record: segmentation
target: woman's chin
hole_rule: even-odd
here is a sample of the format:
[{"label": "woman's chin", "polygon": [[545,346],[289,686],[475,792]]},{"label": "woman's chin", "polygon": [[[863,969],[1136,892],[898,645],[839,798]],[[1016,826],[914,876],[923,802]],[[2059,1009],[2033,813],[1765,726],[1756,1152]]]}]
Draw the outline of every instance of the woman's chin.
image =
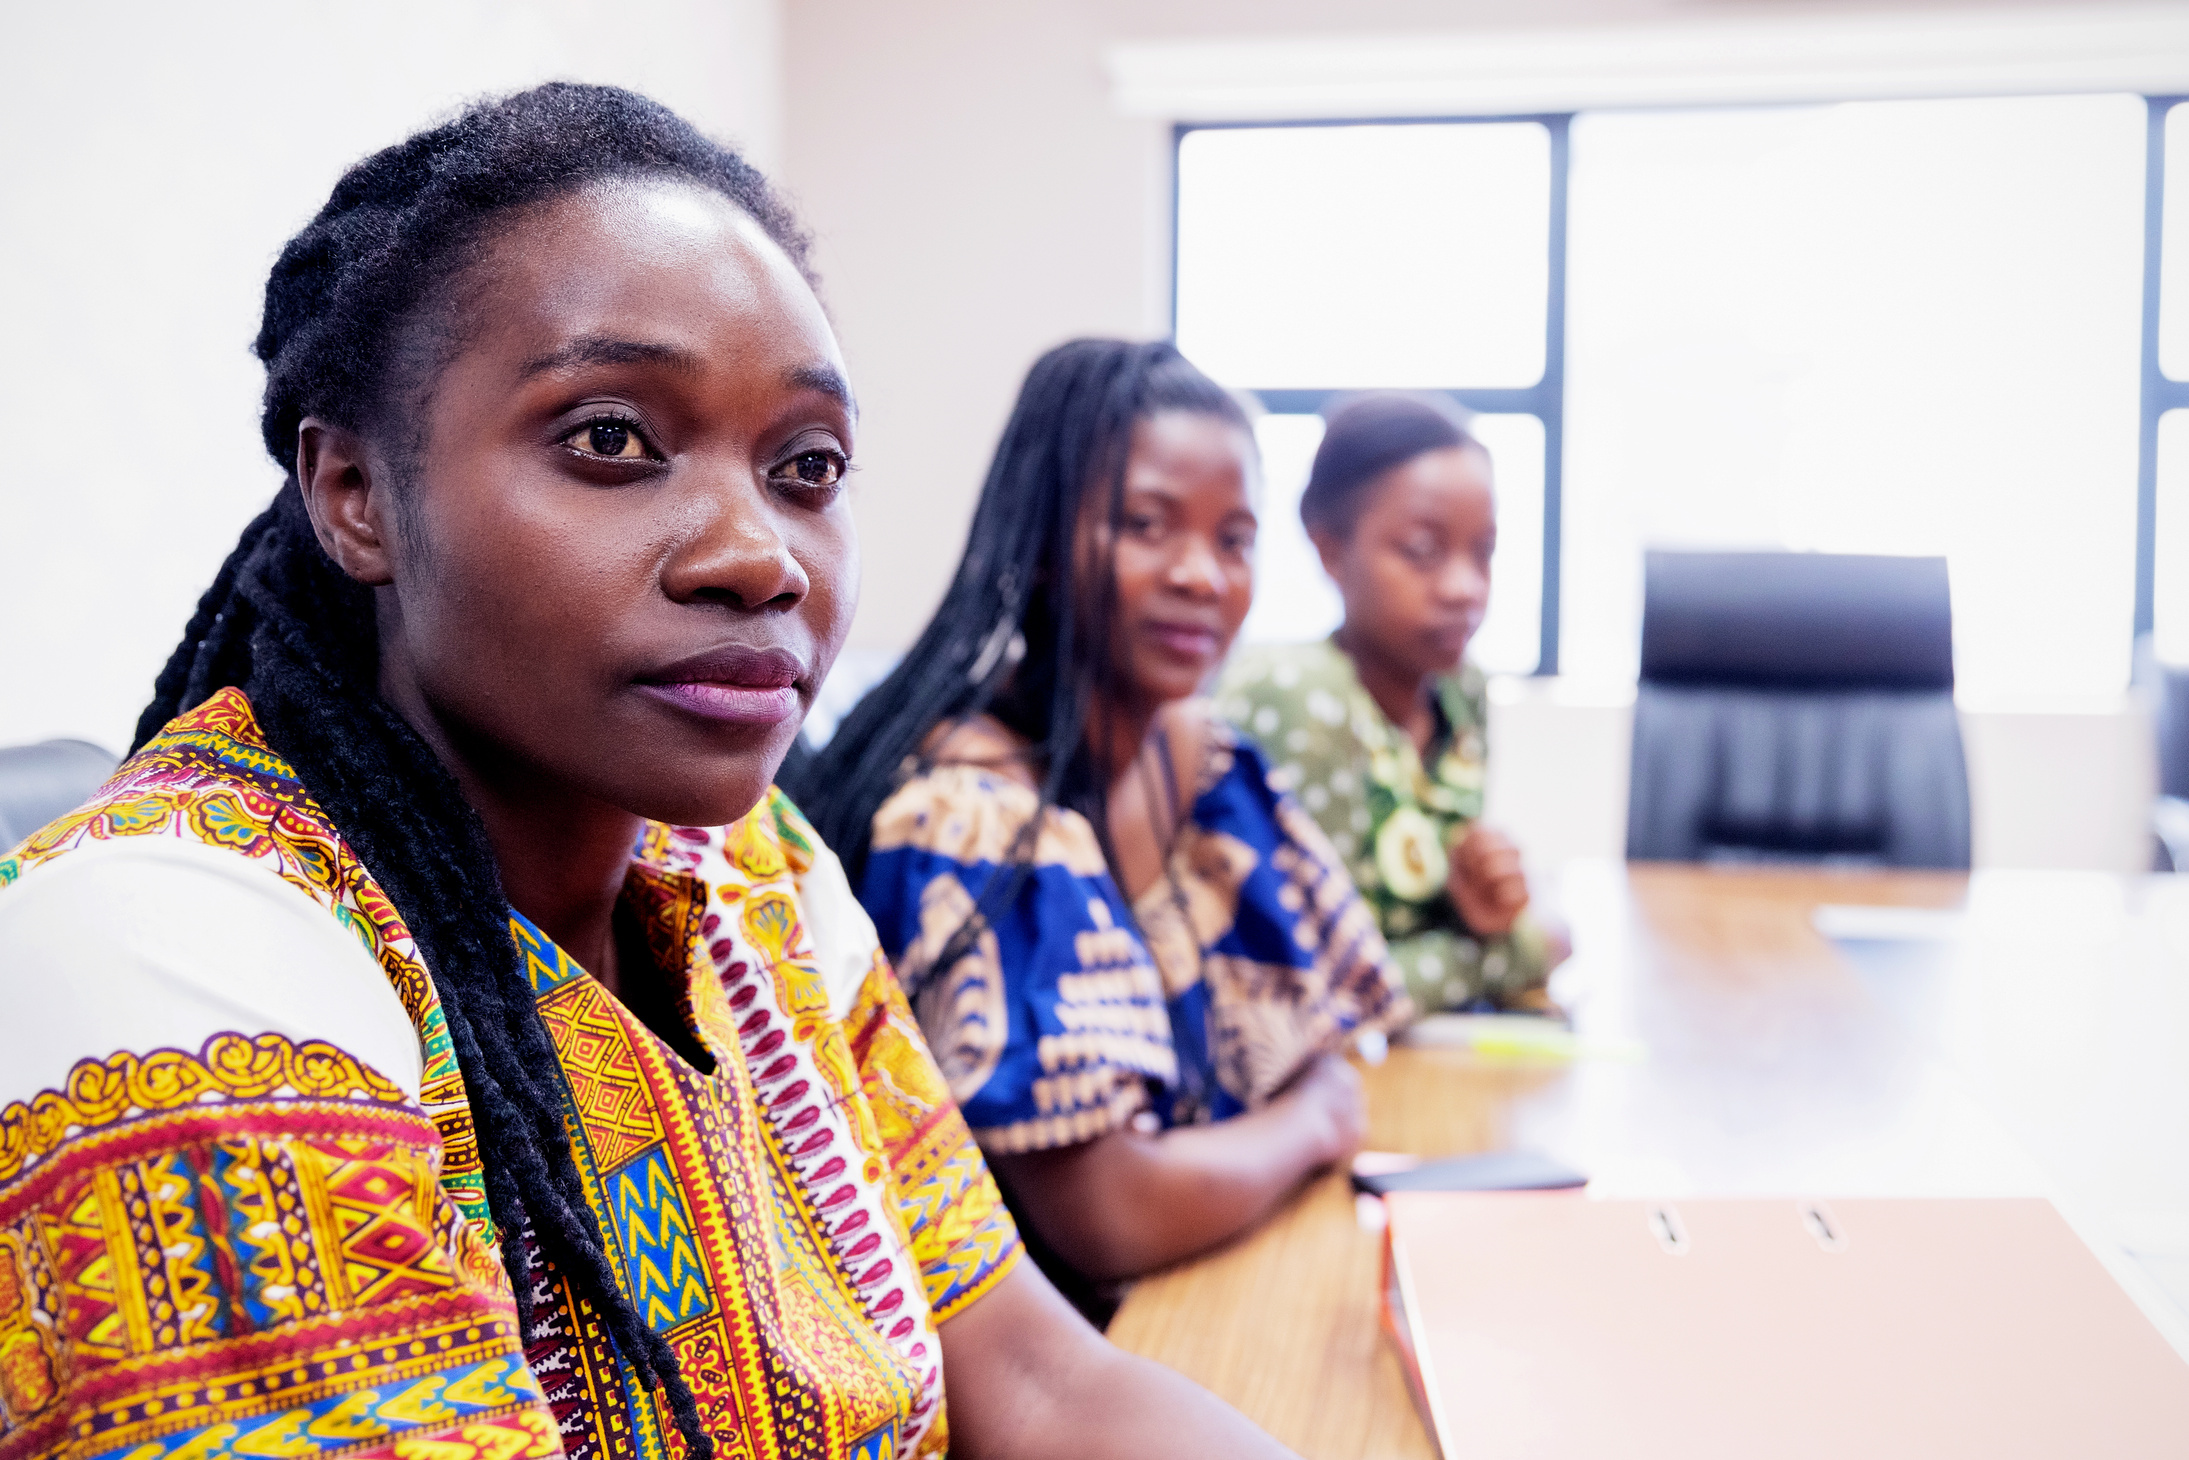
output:
[{"label": "woman's chin", "polygon": [[1423,641],[1421,657],[1418,661],[1423,672],[1430,675],[1442,675],[1456,672],[1462,665],[1472,634],[1459,636],[1433,635]]},{"label": "woman's chin", "polygon": [[773,782],[778,759],[755,757],[748,763],[728,768],[710,767],[707,774],[665,774],[635,793],[616,800],[629,812],[644,819],[674,826],[709,827],[727,825],[747,815],[764,800]]}]

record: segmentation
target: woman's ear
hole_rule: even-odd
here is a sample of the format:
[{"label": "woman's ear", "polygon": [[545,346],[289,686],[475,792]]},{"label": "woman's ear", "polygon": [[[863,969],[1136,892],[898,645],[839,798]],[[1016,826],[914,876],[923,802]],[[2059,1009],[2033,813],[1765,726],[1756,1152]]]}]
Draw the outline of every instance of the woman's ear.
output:
[{"label": "woman's ear", "polygon": [[321,546],[346,575],[365,586],[381,586],[394,582],[390,536],[394,516],[391,474],[377,467],[358,433],[308,416],[299,425],[296,474],[303,502]]}]

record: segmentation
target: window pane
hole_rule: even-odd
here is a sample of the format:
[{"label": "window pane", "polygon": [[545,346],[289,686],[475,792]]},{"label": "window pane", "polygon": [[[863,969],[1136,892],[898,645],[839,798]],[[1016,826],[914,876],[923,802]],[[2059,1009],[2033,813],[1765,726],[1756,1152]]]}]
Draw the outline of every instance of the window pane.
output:
[{"label": "window pane", "polygon": [[1255,597],[1240,637],[1249,643],[1285,643],[1310,641],[1330,634],[1343,619],[1342,600],[1324,571],[1299,519],[1299,504],[1324,427],[1321,416],[1271,413],[1255,422],[1262,454],[1264,479],[1258,514]]},{"label": "window pane", "polygon": [[[1323,637],[1338,627],[1343,615],[1342,600],[1324,572],[1299,520],[1298,506],[1324,426],[1319,416],[1272,414],[1257,422],[1265,475],[1258,540],[1256,598],[1241,635],[1246,642],[1298,642]],[[1532,673],[1539,656],[1541,597],[1541,538],[1544,438],[1541,421],[1530,415],[1481,415],[1469,426],[1493,457],[1500,539],[1492,565],[1492,607],[1468,652],[1471,660],[1489,672]]]},{"label": "window pane", "polygon": [[1573,127],[1562,668],[1573,674],[1632,677],[1636,663],[1644,547],[1765,547],[1948,556],[1952,565],[1958,682],[1971,694],[2113,692],[2126,683],[2132,635],[2144,111],[2140,98],[2104,95],[1583,116]]},{"label": "window pane", "polygon": [[2189,380],[2189,105],[2175,105],[2165,117],[2164,206],[2162,218],[2159,349],[2161,372],[2176,380]]},{"label": "window pane", "polygon": [[1236,386],[1263,388],[1524,387],[1536,383],[1543,370],[1548,268],[1549,136],[1539,123],[1220,129],[1189,132],[1179,148],[1178,337],[1182,350],[1217,378]]},{"label": "window pane", "polygon": [[2158,658],[2171,666],[2189,667],[2189,409],[2164,412],[2158,423],[2154,628],[2154,649]]}]

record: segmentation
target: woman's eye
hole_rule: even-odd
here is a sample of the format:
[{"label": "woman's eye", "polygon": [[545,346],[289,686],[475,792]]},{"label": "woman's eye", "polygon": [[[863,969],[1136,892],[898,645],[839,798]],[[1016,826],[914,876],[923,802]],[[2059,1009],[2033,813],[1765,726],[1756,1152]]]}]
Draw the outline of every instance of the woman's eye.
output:
[{"label": "woman's eye", "polygon": [[628,424],[611,420],[593,422],[574,431],[565,440],[565,444],[583,454],[615,459],[645,459],[647,454],[643,440]]},{"label": "woman's eye", "polygon": [[832,451],[814,450],[800,453],[779,466],[773,474],[779,478],[788,477],[796,480],[802,486],[822,488],[834,487],[840,483],[848,464],[842,456]]}]

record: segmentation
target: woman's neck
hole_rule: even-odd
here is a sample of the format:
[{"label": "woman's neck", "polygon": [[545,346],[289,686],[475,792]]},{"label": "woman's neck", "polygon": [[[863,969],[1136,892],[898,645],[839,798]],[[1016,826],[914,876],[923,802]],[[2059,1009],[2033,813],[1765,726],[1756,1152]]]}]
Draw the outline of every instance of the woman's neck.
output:
[{"label": "woman's neck", "polygon": [[[1160,705],[1133,707],[1099,704],[1089,724],[1089,744],[1105,780],[1111,871],[1128,899],[1136,900],[1160,878],[1176,831],[1178,786],[1163,784],[1163,776],[1146,752],[1151,740],[1177,726],[1176,716],[1159,724]],[[1180,762],[1179,748],[1170,746],[1172,765]]]},{"label": "woman's neck", "polygon": [[1433,701],[1434,677],[1377,654],[1348,624],[1338,629],[1333,641],[1351,660],[1361,684],[1389,720],[1411,739],[1418,753],[1426,753],[1436,731],[1436,718]]},{"label": "woman's neck", "polygon": [[482,789],[459,772],[458,778],[486,826],[509,902],[613,993],[622,994],[623,979],[613,918],[642,824],[640,818],[602,803],[575,804],[577,797],[559,803],[530,798],[500,797]]},{"label": "woman's neck", "polygon": [[484,825],[509,904],[548,935],[569,956],[614,992],[621,991],[613,917],[642,823],[640,817],[544,777],[536,771],[488,749],[470,747],[403,679],[382,673],[382,691],[447,768]]},{"label": "woman's neck", "polygon": [[1096,700],[1089,717],[1088,745],[1107,786],[1113,788],[1127,775],[1141,754],[1160,706],[1102,697]]}]

